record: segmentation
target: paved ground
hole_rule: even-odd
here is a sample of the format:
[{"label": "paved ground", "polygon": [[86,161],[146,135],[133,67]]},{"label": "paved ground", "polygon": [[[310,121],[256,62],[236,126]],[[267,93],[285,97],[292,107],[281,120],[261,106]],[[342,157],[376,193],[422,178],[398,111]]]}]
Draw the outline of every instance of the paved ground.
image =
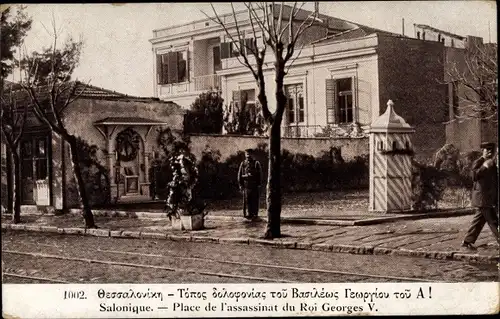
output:
[{"label": "paved ground", "polygon": [[2,263],[4,283],[68,282],[77,283],[248,283],[271,282],[413,282],[438,281],[455,282],[498,281],[497,267],[493,264],[471,264],[458,261],[425,259],[401,256],[336,254],[323,252],[286,249],[248,245],[221,245],[212,243],[175,242],[166,240],[150,239],[137,240],[133,239],[67,236],[59,234],[33,233],[12,231],[2,233]]},{"label": "paved ground", "polygon": [[[97,232],[87,229],[87,234],[98,236],[146,237],[151,236],[161,237],[166,239],[187,241],[234,242],[250,244],[269,245],[291,248],[345,252],[361,254],[393,254],[445,259],[461,259],[470,261],[493,262],[498,260],[499,248],[489,229],[485,227],[476,244],[479,248],[477,252],[461,251],[460,244],[463,236],[469,225],[471,216],[465,216],[441,218],[430,218],[418,220],[405,220],[382,224],[362,226],[346,226],[282,224],[283,238],[272,241],[262,240],[266,222],[260,221],[253,222],[218,219],[208,219],[205,224],[206,229],[198,231],[173,231],[169,220],[165,218],[132,218],[96,216],[96,221],[100,228]],[[74,233],[86,233],[84,228],[64,230],[63,228],[82,227],[83,222],[81,217],[76,215],[50,216],[22,216],[26,223],[11,226],[16,229],[24,230]],[[1,228],[11,228],[10,224],[4,220]]]}]

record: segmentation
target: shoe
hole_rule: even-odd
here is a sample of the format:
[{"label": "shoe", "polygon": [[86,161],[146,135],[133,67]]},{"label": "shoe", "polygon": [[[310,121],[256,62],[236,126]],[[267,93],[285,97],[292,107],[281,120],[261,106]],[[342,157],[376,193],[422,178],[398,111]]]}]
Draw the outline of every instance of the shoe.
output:
[{"label": "shoe", "polygon": [[472,251],[476,251],[478,249],[470,243],[464,242],[463,241],[461,247],[466,250]]}]

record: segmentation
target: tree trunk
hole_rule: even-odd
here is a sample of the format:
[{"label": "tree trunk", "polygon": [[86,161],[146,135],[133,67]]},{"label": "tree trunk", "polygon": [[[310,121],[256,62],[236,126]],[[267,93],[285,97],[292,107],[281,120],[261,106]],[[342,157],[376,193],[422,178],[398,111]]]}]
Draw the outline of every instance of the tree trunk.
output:
[{"label": "tree trunk", "polygon": [[12,172],[13,172],[12,153],[8,144],[6,144],[6,172],[7,194],[7,206],[6,208],[8,213],[13,213],[14,209],[14,194],[13,192],[14,188],[14,184]]},{"label": "tree trunk", "polygon": [[83,215],[85,222],[85,228],[97,228],[94,221],[94,217],[92,213],[87,194],[84,181],[82,176],[81,169],[78,152],[78,146],[76,138],[73,136],[69,136],[66,138],[69,143],[74,176],[76,180],[77,184],[83,211]]},{"label": "tree trunk", "polygon": [[275,79],[276,85],[275,97],[276,99],[276,109],[270,129],[269,140],[269,160],[268,181],[267,196],[268,222],[265,237],[267,239],[277,238],[281,237],[280,225],[281,211],[282,206],[281,199],[281,124],[283,115],[286,105],[286,97],[284,93],[284,63],[275,63],[276,73]]},{"label": "tree trunk", "polygon": [[281,130],[280,123],[274,122],[270,129],[269,144],[269,154],[268,177],[267,192],[266,196],[267,204],[267,216],[268,218],[266,232],[264,238],[268,239],[279,238],[281,235],[280,229],[281,207]]},{"label": "tree trunk", "polygon": [[21,221],[20,217],[21,207],[21,194],[22,190],[21,181],[21,163],[19,155],[15,152],[12,152],[13,163],[14,167],[14,188],[15,186],[14,195],[14,206],[12,218],[12,222],[16,224]]}]

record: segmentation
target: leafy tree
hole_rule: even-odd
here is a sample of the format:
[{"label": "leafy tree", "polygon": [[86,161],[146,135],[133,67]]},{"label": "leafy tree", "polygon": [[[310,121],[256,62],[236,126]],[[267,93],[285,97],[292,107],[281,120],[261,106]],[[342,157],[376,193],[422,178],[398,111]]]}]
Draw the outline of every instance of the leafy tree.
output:
[{"label": "leafy tree", "polygon": [[[1,25],[0,36],[1,40],[0,51],[0,61],[1,69],[2,87],[3,85],[3,81],[12,71],[15,66],[16,60],[14,55],[17,49],[21,44],[27,33],[31,28],[32,22],[32,18],[26,14],[24,6],[19,6],[17,7],[8,7],[2,11],[0,21]],[[15,9],[15,16],[12,16],[13,8]]]},{"label": "leafy tree", "polygon": [[[9,82],[5,82],[6,77],[11,74],[17,62],[14,55],[16,51],[20,46],[27,33],[31,29],[32,19],[25,12],[25,7],[20,6],[18,7],[8,7],[2,11],[0,21],[0,37],[1,41],[0,46],[0,81],[1,112],[0,119],[2,136],[2,140],[7,146],[6,162],[7,188],[7,210],[13,213],[13,222],[16,223],[20,222],[21,199],[21,177],[20,179],[21,166],[19,152],[19,144],[23,135],[27,113],[27,109],[18,106],[14,92],[20,88]],[[13,165],[14,167],[14,182],[11,173]],[[12,8],[16,9],[15,16],[12,16]],[[15,191],[12,190],[15,184]]]},{"label": "leafy tree", "polygon": [[[268,126],[269,146],[269,156],[267,192],[267,212],[268,218],[267,227],[264,237],[268,239],[281,237],[280,220],[282,204],[281,199],[281,125],[287,102],[284,87],[284,79],[290,67],[301,52],[302,47],[297,52],[298,41],[302,34],[318,20],[318,10],[308,13],[302,9],[305,3],[298,5],[296,1],[292,6],[263,2],[246,2],[247,13],[243,20],[249,21],[253,38],[248,41],[243,38],[240,26],[242,19],[242,15],[238,16],[231,2],[232,13],[231,22],[226,24],[227,18],[221,18],[212,5],[214,18],[207,16],[220,26],[233,45],[238,54],[237,60],[250,71],[254,78],[258,87],[258,100],[262,109],[262,115]],[[273,113],[269,108],[264,71],[266,52],[268,48],[272,51],[273,60],[271,63],[274,70],[276,108]],[[256,41],[260,37],[263,41],[262,45]]]},{"label": "leafy tree", "polygon": [[206,92],[201,93],[192,104],[190,109],[186,115],[185,119],[184,128],[186,133],[199,133],[216,134],[221,133],[223,122],[223,99],[219,91],[210,90]]},{"label": "leafy tree", "polygon": [[73,72],[78,64],[83,44],[82,40],[76,41],[70,38],[65,42],[62,49],[57,49],[58,33],[53,21],[53,31],[52,35],[54,40],[51,46],[47,49],[42,50],[42,53],[34,52],[30,55],[24,57],[21,65],[24,71],[25,77],[21,83],[23,88],[29,95],[35,116],[43,123],[47,125],[69,145],[74,175],[83,208],[83,216],[86,228],[96,228],[82,171],[79,148],[78,138],[66,129],[63,119],[65,110],[86,91],[87,86],[78,81],[70,81]]}]

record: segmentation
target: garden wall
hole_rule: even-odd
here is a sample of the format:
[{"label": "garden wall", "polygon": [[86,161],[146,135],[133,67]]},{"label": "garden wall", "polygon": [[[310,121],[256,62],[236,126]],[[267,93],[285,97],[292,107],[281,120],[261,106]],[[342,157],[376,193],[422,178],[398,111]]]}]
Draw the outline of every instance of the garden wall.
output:
[{"label": "garden wall", "polygon": [[[342,158],[347,161],[353,160],[355,156],[358,156],[369,153],[369,138],[282,138],[282,149],[287,150],[292,153],[298,153],[310,155],[315,157],[320,156],[323,151],[329,151],[333,146],[341,149]],[[221,156],[220,160],[225,160],[230,156],[249,148],[256,148],[260,144],[267,144],[269,139],[265,137],[249,136],[213,135],[197,134],[190,134],[190,145],[191,151],[199,161],[203,151],[208,148],[219,151]]]}]

